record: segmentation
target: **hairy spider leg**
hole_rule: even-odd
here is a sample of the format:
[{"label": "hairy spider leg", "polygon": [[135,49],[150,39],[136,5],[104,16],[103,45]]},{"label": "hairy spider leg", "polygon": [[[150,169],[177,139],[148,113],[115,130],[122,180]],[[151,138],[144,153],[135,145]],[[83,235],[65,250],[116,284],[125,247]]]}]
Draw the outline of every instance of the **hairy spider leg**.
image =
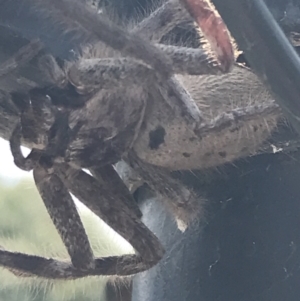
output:
[{"label": "hairy spider leg", "polygon": [[196,219],[197,219],[202,221],[204,216],[204,207],[205,199],[197,194],[191,189],[182,184],[179,180],[172,178],[169,170],[146,163],[139,159],[135,152],[131,151],[126,160],[129,164],[143,179],[153,190],[161,201],[174,216],[178,225],[181,230],[185,230],[190,223]]},{"label": "hairy spider leg", "polygon": [[190,14],[185,7],[181,4],[179,0],[171,0],[167,1],[157,9],[153,12],[146,18],[136,25],[132,30],[133,31],[154,42],[160,42],[162,38],[178,25],[185,23],[193,23],[194,21]]},{"label": "hairy spider leg", "polygon": [[153,69],[157,71],[159,76],[161,76],[165,79],[169,78],[173,72],[171,63],[167,56],[155,46],[138,34],[128,32],[122,28],[117,26],[96,12],[89,9],[79,1],[61,0],[43,0],[42,2],[43,6],[49,7],[49,14],[55,12],[54,17],[76,29],[79,25],[89,33],[95,36],[95,38],[103,42],[118,51],[125,54],[141,60],[153,67]]},{"label": "hairy spider leg", "polygon": [[[158,239],[124,203],[121,198],[116,199],[114,194],[111,190],[91,176],[81,170],[74,169],[68,165],[64,165],[63,167],[59,166],[57,173],[63,180],[68,189],[84,204],[97,215],[106,223],[130,243],[138,253],[138,255],[113,256],[107,258],[108,265],[106,271],[106,258],[99,259],[96,263],[95,271],[91,271],[92,275],[104,274],[105,275],[117,275],[124,276],[144,271],[155,265],[162,257],[164,253],[164,249]],[[106,196],[99,200],[99,195]],[[100,266],[103,261],[103,267]]]},{"label": "hairy spider leg", "polygon": [[21,67],[35,57],[43,48],[43,43],[39,40],[37,39],[30,42],[26,45],[24,46],[3,63],[1,65],[0,74],[0,78]]},{"label": "hairy spider leg", "polygon": [[115,169],[112,165],[106,165],[102,167],[95,167],[90,169],[91,174],[96,178],[98,182],[103,183],[103,185],[109,188],[112,192],[117,194],[115,198],[121,198],[126,206],[135,213],[138,218],[142,218],[142,213],[133,197]]},{"label": "hairy spider leg", "polygon": [[46,208],[61,238],[67,249],[72,261],[73,266],[80,269],[88,269],[94,266],[94,260],[93,253],[82,223],[74,203],[68,191],[61,180],[53,171],[51,159],[40,150],[33,149],[26,158],[23,155],[20,148],[21,127],[19,123],[16,127],[10,140],[10,145],[14,160],[17,166],[22,169],[28,171],[33,169],[34,180]]}]

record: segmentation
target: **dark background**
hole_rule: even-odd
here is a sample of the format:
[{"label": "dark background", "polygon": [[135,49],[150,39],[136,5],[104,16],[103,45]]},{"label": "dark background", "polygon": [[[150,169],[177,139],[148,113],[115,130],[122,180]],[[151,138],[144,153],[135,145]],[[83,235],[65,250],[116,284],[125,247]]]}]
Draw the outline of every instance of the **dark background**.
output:
[{"label": "dark background", "polygon": [[[193,224],[183,235],[176,227],[172,220],[148,192],[147,188],[143,187],[137,191],[136,196],[144,214],[143,220],[161,240],[167,251],[163,260],[153,269],[134,278],[132,299],[136,301],[164,300],[181,301],[228,301],[266,301],[299,300],[300,290],[300,152],[295,151],[286,153],[263,155],[241,160],[223,167],[219,170],[200,172],[195,171],[177,174],[182,180],[208,199],[206,223]],[[0,9],[0,31],[2,25],[9,26],[23,37],[29,39],[39,36],[54,55],[63,59],[72,57],[72,48],[76,48],[82,37],[75,37],[69,34],[62,36],[59,26],[49,26],[46,21],[24,6],[19,8],[21,13],[16,16],[13,11]],[[300,1],[280,0],[266,0],[272,13],[285,31],[300,31]],[[100,3],[114,8],[121,18],[136,18],[137,13],[140,16],[152,6],[156,4],[153,0],[107,0]],[[130,290],[124,289],[116,295],[110,287],[110,301],[118,298],[125,301],[130,299]],[[1,0],[2,5],[10,2]],[[285,138],[284,132],[279,138]],[[17,6],[20,0],[15,0]]]},{"label": "dark background", "polygon": [[300,239],[300,193],[299,180],[300,176],[299,151],[291,154],[263,155],[244,160],[211,175],[211,182],[205,185],[198,180],[204,175],[196,171],[196,176],[188,173],[182,175],[183,180],[200,193],[205,193],[210,201],[208,208],[209,212],[206,225],[195,225],[182,235],[158,204],[151,202],[140,193],[140,199],[146,199],[143,204],[145,222],[160,238],[166,247],[167,254],[160,264],[148,272],[135,278],[133,290],[135,300],[237,300],[241,301],[292,300],[299,300],[300,286],[300,253],[299,249]]}]

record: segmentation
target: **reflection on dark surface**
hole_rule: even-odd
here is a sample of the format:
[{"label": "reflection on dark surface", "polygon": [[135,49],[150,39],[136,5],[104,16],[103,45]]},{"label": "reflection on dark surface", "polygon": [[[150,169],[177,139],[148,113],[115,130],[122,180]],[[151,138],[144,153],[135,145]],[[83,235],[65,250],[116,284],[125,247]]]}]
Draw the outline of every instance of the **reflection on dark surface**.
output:
[{"label": "reflection on dark surface", "polygon": [[162,240],[167,250],[164,260],[156,267],[147,273],[136,277],[134,284],[134,300],[207,300],[211,301],[220,300],[258,301],[271,300],[275,301],[290,300],[299,300],[300,287],[300,192],[300,152],[287,155],[264,155],[245,160],[209,176],[213,180],[208,184],[200,184],[202,175],[188,173],[182,176],[183,180],[200,193],[205,192],[209,200],[207,220],[204,225],[195,225],[182,235],[170,218],[166,216],[159,204],[148,200],[143,203],[145,222]]}]

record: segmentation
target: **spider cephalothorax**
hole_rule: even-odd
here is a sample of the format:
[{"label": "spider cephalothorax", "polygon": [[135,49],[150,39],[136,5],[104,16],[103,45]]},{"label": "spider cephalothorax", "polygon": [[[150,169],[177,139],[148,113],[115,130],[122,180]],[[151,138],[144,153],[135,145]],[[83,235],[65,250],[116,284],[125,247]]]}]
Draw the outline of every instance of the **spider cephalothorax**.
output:
[{"label": "spider cephalothorax", "polygon": [[[177,0],[171,0],[131,30],[124,31],[76,2],[49,0],[38,1],[28,0],[28,5],[45,6],[42,11],[87,36],[94,42],[90,50],[77,60],[61,68],[51,55],[44,53],[38,57],[36,64],[42,72],[46,84],[42,87],[32,87],[25,93],[3,92],[0,96],[12,104],[19,113],[20,119],[10,139],[11,149],[18,167],[27,170],[33,169],[35,182],[50,215],[71,257],[71,263],[36,256],[0,250],[0,264],[18,274],[48,278],[77,278],[92,275],[129,275],[143,271],[155,265],[163,255],[163,248],[158,240],[144,225],[140,219],[141,214],[127,188],[121,180],[112,165],[123,158],[164,201],[177,217],[185,223],[202,212],[202,200],[190,190],[169,176],[168,169],[191,168],[192,162],[205,167],[217,165],[252,152],[269,134],[269,128],[275,127],[280,111],[271,99],[261,104],[252,100],[242,109],[233,103],[227,103],[225,112],[217,110],[219,99],[213,99],[215,113],[202,114],[198,86],[200,80],[206,90],[218,91],[216,77],[206,76],[230,70],[233,59],[233,52],[224,27],[220,27],[221,22],[213,23],[215,16],[210,8],[203,1],[198,0],[198,5],[194,11],[196,1],[186,1],[186,5],[201,25],[198,9],[202,7],[208,14],[204,14],[202,18],[209,18],[217,32],[203,26],[204,32],[219,51],[217,57],[222,64],[217,64],[204,50],[159,44],[162,37],[175,25],[184,21],[192,22],[192,18]],[[138,254],[100,258],[94,258],[89,242],[69,192],[73,194],[90,209],[132,244]],[[29,61],[39,53],[42,46],[39,41],[32,41],[18,52],[14,57],[2,65],[2,77]],[[240,143],[235,150],[229,141],[233,136],[244,131],[258,132],[259,141]],[[33,150],[25,159],[20,150],[20,144],[30,140]],[[43,129],[36,130],[31,120],[43,120]],[[257,84],[254,94],[267,92],[252,75]],[[192,150],[200,151],[201,162],[193,162],[197,157]],[[165,15],[171,15],[170,23],[160,22]],[[92,176],[81,169],[88,168]],[[208,148],[199,148],[202,142]],[[216,95],[222,95],[222,88]],[[183,75],[174,77],[174,73]],[[18,61],[17,67],[12,63]]]}]

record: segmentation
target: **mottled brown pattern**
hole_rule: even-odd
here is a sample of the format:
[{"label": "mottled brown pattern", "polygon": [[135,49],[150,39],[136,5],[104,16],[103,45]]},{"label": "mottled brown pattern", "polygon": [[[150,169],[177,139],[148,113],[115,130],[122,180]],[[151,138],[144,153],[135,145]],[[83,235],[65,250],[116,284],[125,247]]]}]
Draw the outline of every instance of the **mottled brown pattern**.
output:
[{"label": "mottled brown pattern", "polygon": [[[95,264],[93,253],[83,226],[76,208],[71,196],[61,179],[54,173],[41,166],[37,166],[33,171],[34,180],[42,199],[49,214],[67,249],[75,268],[86,270],[93,269]],[[78,246],[82,246],[79,249]]]},{"label": "mottled brown pattern", "polygon": [[[131,30],[119,28],[77,1],[63,0],[25,0],[47,16],[90,38],[95,41],[76,62],[68,62],[62,69],[51,55],[37,51],[37,69],[45,78],[43,86],[33,83],[20,91],[0,91],[0,117],[7,108],[10,115],[15,115],[14,132],[3,131],[2,136],[10,139],[11,149],[16,165],[25,170],[33,170],[36,184],[47,209],[71,257],[71,262],[6,251],[3,247],[0,251],[0,265],[21,276],[35,276],[54,279],[71,279],[93,275],[129,275],[144,271],[155,265],[163,256],[164,250],[159,241],[140,220],[141,214],[128,189],[121,180],[112,165],[123,159],[134,169],[141,181],[146,181],[175,216],[181,229],[185,228],[192,219],[203,217],[203,199],[169,175],[169,170],[188,169],[197,165],[203,168],[228,162],[257,150],[261,142],[265,140],[276,125],[280,112],[265,89],[248,69],[236,67],[233,74],[219,75],[221,69],[204,50],[160,44],[162,37],[175,26],[183,22],[191,23],[192,19],[178,0],[171,0]],[[136,254],[95,259],[70,193],[76,197],[129,242],[134,247]],[[245,82],[240,83],[237,75],[251,77],[251,87],[263,92],[263,101],[239,100],[243,96],[248,97],[251,93],[245,93]],[[20,63],[24,64],[22,53],[32,44],[24,46],[10,58],[11,62],[21,57]],[[33,148],[31,154],[25,159],[20,150],[21,142]],[[225,99],[230,90],[237,97],[238,101]],[[157,129],[161,129],[162,136],[156,141]],[[251,130],[248,139],[240,135]],[[93,176],[84,172],[81,168],[88,168]],[[225,69],[231,64],[226,60]],[[29,65],[33,56],[28,56]]]}]

